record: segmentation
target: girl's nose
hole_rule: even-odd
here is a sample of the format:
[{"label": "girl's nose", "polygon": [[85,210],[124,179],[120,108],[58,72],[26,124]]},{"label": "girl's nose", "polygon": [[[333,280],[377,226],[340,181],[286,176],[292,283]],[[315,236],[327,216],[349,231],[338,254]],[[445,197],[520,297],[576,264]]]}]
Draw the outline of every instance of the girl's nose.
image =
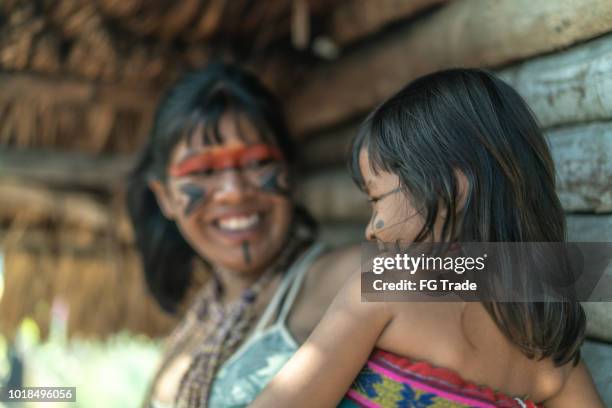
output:
[{"label": "girl's nose", "polygon": [[371,220],[370,220],[367,225],[365,231],[365,239],[369,241],[374,241],[375,239],[375,235],[373,229]]}]

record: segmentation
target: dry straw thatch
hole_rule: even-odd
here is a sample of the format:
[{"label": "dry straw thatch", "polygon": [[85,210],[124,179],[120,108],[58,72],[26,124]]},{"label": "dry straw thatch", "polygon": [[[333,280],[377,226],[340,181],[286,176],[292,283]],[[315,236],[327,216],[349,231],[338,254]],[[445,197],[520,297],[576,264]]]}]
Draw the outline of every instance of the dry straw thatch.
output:
[{"label": "dry straw thatch", "polygon": [[[263,52],[287,35],[292,27],[301,27],[293,36],[302,40],[308,35],[307,17],[322,13],[334,2],[330,0],[261,1],[249,0],[183,0],[179,2],[131,0],[63,0],[38,2],[30,1],[4,0],[0,7],[0,145],[24,148],[57,148],[95,153],[133,153],[141,143],[149,127],[155,103],[161,90],[182,72],[202,65],[213,58],[239,61],[252,66],[278,88],[287,88],[289,79],[283,79],[278,68],[282,61]],[[292,14],[303,17],[291,19]]]},{"label": "dry straw thatch", "polygon": [[174,325],[175,319],[162,312],[146,290],[138,256],[131,247],[117,244],[117,240],[110,235],[101,234],[88,228],[69,226],[59,227],[48,222],[48,229],[42,229],[39,222],[34,228],[30,224],[34,218],[25,216],[15,218],[10,228],[2,237],[2,247],[5,263],[5,292],[0,302],[0,311],[3,333],[12,337],[22,318],[33,317],[41,327],[43,334],[48,332],[50,317],[50,308],[54,301],[62,300],[69,308],[68,330],[70,335],[85,336],[106,336],[121,330],[128,330],[153,336],[163,335]]},{"label": "dry straw thatch", "polygon": [[[156,336],[167,332],[175,320],[162,313],[147,292],[125,214],[120,186],[74,184],[71,176],[64,180],[40,159],[51,152],[65,151],[116,156],[133,153],[140,147],[150,127],[156,103],[166,85],[184,71],[201,65],[213,58],[237,61],[250,66],[277,88],[287,87],[293,71],[285,69],[282,53],[268,54],[277,45],[288,46],[289,38],[299,45],[308,41],[310,17],[324,14],[336,2],[332,0],[183,0],[175,2],[163,0],[73,0],[37,1],[3,0],[0,5],[0,148],[0,198],[0,245],[5,261],[5,291],[0,303],[1,330],[11,336],[24,316],[34,317],[45,333],[48,329],[51,304],[59,298],[70,308],[68,326],[71,335],[104,336],[125,329]],[[20,162],[6,159],[17,149],[31,153],[32,160],[22,161],[21,167],[33,166],[40,174],[56,175],[45,185],[33,185],[29,176],[16,175],[11,163]]]}]

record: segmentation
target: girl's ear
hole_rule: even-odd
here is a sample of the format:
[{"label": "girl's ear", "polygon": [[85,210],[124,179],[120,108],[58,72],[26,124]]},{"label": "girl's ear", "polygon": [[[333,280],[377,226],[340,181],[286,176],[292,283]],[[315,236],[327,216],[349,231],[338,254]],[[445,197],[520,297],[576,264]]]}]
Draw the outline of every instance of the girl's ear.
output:
[{"label": "girl's ear", "polygon": [[454,171],[457,187],[457,193],[456,210],[458,213],[463,211],[466,203],[469,190],[469,182],[466,176],[462,171],[455,169]]},{"label": "girl's ear", "polygon": [[148,181],[148,186],[155,196],[159,207],[161,211],[166,218],[170,220],[174,220],[175,216],[175,212],[172,199],[168,190],[164,183],[157,179],[152,179]]}]

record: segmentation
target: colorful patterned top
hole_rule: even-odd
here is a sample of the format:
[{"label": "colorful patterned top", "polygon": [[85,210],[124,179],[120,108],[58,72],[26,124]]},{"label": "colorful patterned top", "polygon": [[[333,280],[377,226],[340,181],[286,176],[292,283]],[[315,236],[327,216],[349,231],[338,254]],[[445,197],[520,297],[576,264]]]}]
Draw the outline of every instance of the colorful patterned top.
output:
[{"label": "colorful patterned top", "polygon": [[477,386],[464,380],[454,372],[448,369],[434,367],[424,362],[416,362],[379,349],[373,352],[368,361],[339,405],[340,408],[366,407],[371,408],[377,407],[418,408],[466,408],[470,407],[487,408],[493,407],[514,408],[537,408],[541,406],[530,401],[510,397],[502,393],[496,392],[489,388]]}]

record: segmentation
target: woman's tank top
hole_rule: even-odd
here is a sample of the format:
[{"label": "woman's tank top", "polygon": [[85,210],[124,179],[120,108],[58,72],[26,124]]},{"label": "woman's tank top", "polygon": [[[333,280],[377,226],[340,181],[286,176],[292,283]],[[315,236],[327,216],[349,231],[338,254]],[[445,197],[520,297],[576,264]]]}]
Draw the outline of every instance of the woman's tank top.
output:
[{"label": "woman's tank top", "polygon": [[[302,284],[306,272],[324,249],[324,244],[316,243],[287,272],[274,296],[258,322],[252,334],[232,356],[221,367],[212,386],[209,402],[209,408],[215,408],[244,407],[253,401],[266,385],[299,348],[299,346],[287,328],[287,318]],[[274,322],[270,325],[275,313],[279,313]]]},{"label": "woman's tank top", "polygon": [[[223,364],[215,377],[212,387],[209,402],[209,408],[244,407],[254,400],[267,384],[300,347],[288,330],[286,324],[287,318],[302,284],[306,272],[324,249],[324,244],[318,243],[310,248],[288,271],[257,324],[252,334],[234,354]],[[276,319],[270,324],[276,313]]]},{"label": "woman's tank top", "polygon": [[[217,373],[211,389],[208,407],[213,408],[244,407],[254,400],[267,384],[297,350],[299,346],[287,328],[286,323],[289,314],[300,289],[305,275],[312,264],[326,248],[323,243],[315,243],[288,269],[279,286],[255,327],[251,335],[221,367]],[[151,408],[171,408],[171,405],[162,403],[154,398],[151,402]],[[276,314],[276,319],[270,324]]]}]

